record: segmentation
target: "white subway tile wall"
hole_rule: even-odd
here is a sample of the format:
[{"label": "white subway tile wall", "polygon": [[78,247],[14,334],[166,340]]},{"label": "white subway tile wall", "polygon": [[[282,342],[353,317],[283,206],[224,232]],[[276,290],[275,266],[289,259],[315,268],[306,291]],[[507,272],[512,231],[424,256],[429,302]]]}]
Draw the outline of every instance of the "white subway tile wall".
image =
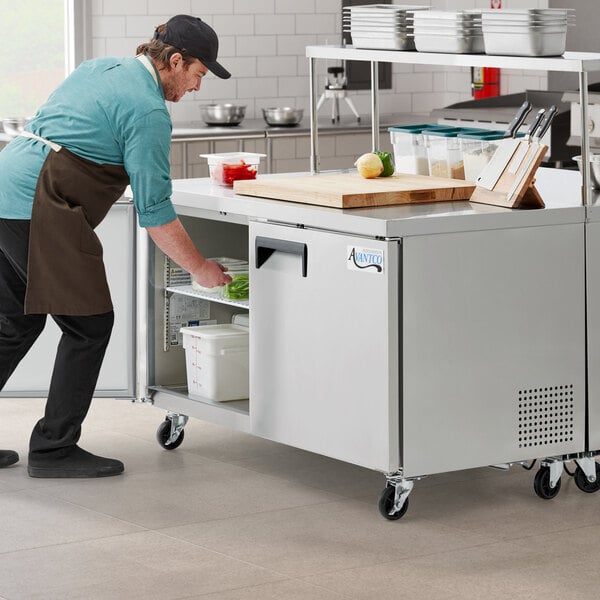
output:
[{"label": "white subway tile wall", "polygon": [[[150,39],[155,27],[177,13],[196,14],[216,29],[220,40],[219,61],[234,74],[230,80],[221,80],[211,75],[206,78],[199,92],[190,94],[177,104],[168,104],[174,123],[200,121],[199,107],[202,103],[230,101],[246,105],[246,118],[262,118],[262,108],[277,105],[291,105],[304,109],[308,119],[309,101],[308,60],[305,56],[306,45],[339,43],[341,36],[341,0],[191,0],[98,0],[92,0],[92,49],[94,56],[131,55],[138,44]],[[385,113],[417,112],[426,116],[430,111],[471,97],[469,69],[393,65],[393,88],[380,92],[380,112]],[[370,146],[370,135],[352,137],[340,136],[339,143],[320,143],[321,168],[350,168],[357,152]],[[501,94],[515,93],[528,89],[547,89],[546,73],[502,70]],[[287,139],[282,147],[284,155],[274,160],[275,170],[308,170],[308,139],[302,139],[296,147],[296,156],[290,156],[292,146]],[[421,0],[417,3],[442,9],[489,8],[490,0]],[[549,0],[503,0],[503,8],[546,8]],[[370,113],[370,93],[366,91],[352,92],[353,101],[361,115]],[[189,175],[205,176],[203,165],[190,161]],[[173,151],[173,175],[181,171],[181,154]],[[324,82],[328,61],[317,61],[319,80]],[[187,156],[197,156],[196,147],[191,144]],[[306,149],[306,156],[298,154],[300,146]],[[349,112],[341,105],[342,114]]]}]

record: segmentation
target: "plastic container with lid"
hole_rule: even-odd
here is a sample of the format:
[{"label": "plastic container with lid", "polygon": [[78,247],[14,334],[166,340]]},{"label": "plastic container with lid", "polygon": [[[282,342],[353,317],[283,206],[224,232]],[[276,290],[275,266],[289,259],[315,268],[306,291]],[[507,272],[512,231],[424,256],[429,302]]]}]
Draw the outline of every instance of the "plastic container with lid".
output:
[{"label": "plastic container with lid", "polygon": [[219,402],[249,398],[249,332],[247,328],[233,324],[222,324],[181,328],[186,359],[186,371],[188,387],[188,393]]},{"label": "plastic container with lid", "polygon": [[427,149],[424,135],[422,133],[423,129],[427,128],[427,125],[408,125],[404,126],[396,126],[388,128],[390,135],[394,153],[394,164],[396,173],[405,173],[423,175],[429,175],[429,166],[427,158]]},{"label": "plastic container with lid", "polygon": [[212,154],[201,154],[200,156],[206,158],[208,162],[210,178],[214,181],[223,186],[232,187],[234,181],[241,180],[256,179],[261,157],[267,156],[265,154],[242,152],[228,152],[230,153]]},{"label": "plastic container with lid", "polygon": [[483,130],[480,132],[466,132],[459,135],[462,148],[464,171],[464,176],[467,181],[475,181],[492,157],[498,146],[498,142],[504,138],[504,132],[491,130]]},{"label": "plastic container with lid", "polygon": [[436,177],[442,177],[456,179],[464,179],[464,169],[460,141],[458,138],[459,128],[444,130],[423,130],[427,140],[428,153],[429,175]]}]

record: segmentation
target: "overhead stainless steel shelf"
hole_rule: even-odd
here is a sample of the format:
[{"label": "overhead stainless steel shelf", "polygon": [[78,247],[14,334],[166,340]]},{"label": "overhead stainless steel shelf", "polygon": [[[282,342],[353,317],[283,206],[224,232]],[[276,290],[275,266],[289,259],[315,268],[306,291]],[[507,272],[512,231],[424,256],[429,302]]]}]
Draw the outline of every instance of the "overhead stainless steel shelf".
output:
[{"label": "overhead stainless steel shelf", "polygon": [[600,53],[565,52],[563,56],[553,57],[537,57],[505,56],[481,54],[455,54],[386,50],[356,49],[350,46],[330,45],[326,46],[306,46],[306,56],[310,58],[352,60],[378,62],[466,67],[495,67],[509,69],[572,72],[585,72],[600,71]]}]

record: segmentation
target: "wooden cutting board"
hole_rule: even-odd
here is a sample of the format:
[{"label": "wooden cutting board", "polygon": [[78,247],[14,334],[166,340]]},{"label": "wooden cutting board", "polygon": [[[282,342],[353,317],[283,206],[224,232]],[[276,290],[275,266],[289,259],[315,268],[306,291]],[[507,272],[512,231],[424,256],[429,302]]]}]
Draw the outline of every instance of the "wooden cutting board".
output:
[{"label": "wooden cutting board", "polygon": [[475,189],[475,183],[460,180],[409,174],[400,174],[389,177],[366,179],[355,173],[322,173],[322,174],[279,177],[260,177],[255,180],[239,180],[234,182],[234,191],[238,194],[339,208],[351,208],[461,200],[468,200]]}]

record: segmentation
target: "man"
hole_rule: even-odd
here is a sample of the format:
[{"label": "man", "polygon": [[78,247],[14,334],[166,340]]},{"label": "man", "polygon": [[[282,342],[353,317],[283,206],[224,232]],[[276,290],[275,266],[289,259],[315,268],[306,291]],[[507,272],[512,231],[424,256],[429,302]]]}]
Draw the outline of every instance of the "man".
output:
[{"label": "man", "polygon": [[[178,220],[171,202],[170,163],[171,120],[164,100],[178,102],[186,92],[198,91],[208,70],[223,79],[231,76],[217,61],[218,41],[215,31],[200,19],[179,14],[157,28],[151,41],[139,47],[137,58],[99,58],[84,63],[59,86],[26,127],[26,131],[0,152],[0,390],[41,332],[49,314],[62,330],[43,418],[35,426],[30,439],[28,472],[31,477],[93,477],[117,475],[125,469],[122,462],[88,453],[77,445],[82,423],[88,411],[113,324],[113,309],[104,269],[101,244],[93,231],[130,182],[139,221],[159,248],[207,288],[231,282],[223,266],[202,257]],[[0,468],[19,461],[16,451],[0,450]]]}]

